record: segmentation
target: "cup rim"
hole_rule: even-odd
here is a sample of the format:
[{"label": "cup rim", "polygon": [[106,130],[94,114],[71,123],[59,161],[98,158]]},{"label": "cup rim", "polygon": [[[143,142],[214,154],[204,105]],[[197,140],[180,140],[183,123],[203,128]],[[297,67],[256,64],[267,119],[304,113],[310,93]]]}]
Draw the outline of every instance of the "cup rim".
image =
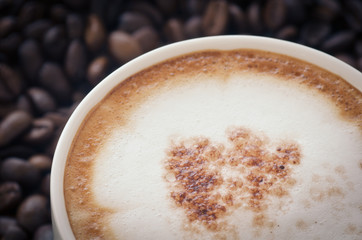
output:
[{"label": "cup rim", "polygon": [[54,154],[51,172],[50,193],[52,218],[54,235],[62,239],[75,239],[74,235],[71,228],[65,205],[63,183],[65,166],[69,150],[78,128],[90,110],[100,101],[116,86],[125,79],[141,70],[170,58],[197,51],[208,50],[257,49],[272,52],[289,56],[311,63],[340,76],[352,85],[357,89],[362,92],[362,73],[338,59],[330,55],[315,49],[306,46],[291,42],[267,37],[244,35],[227,35],[221,36],[204,37],[181,41],[158,48],[142,55],[121,66],[106,77],[95,87],[91,90],[74,111],[67,122],[58,141]]}]

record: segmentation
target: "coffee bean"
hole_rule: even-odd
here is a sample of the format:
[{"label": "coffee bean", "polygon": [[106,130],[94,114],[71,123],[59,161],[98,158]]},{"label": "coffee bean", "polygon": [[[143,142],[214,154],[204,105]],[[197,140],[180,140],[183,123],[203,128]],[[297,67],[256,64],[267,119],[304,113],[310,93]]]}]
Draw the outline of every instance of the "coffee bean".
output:
[{"label": "coffee bean", "polygon": [[309,22],[302,27],[301,32],[301,39],[302,43],[311,46],[315,47],[319,45],[328,35],[330,33],[331,29],[330,25],[322,22]]},{"label": "coffee bean", "polygon": [[49,222],[50,213],[48,208],[49,203],[46,197],[38,194],[29,196],[25,199],[19,207],[17,211],[16,218],[19,224],[27,230],[31,232],[35,231],[39,227],[44,224]]},{"label": "coffee bean", "polygon": [[63,127],[67,121],[68,118],[69,117],[64,114],[57,112],[49,112],[45,114],[44,117],[51,120],[56,128]]},{"label": "coffee bean", "polygon": [[360,40],[359,40],[355,43],[354,48],[355,53],[360,57],[362,57],[362,39]]},{"label": "coffee bean", "polygon": [[101,49],[106,39],[106,31],[103,23],[100,18],[96,15],[89,15],[85,31],[85,42],[86,44],[90,50],[95,52]]},{"label": "coffee bean", "polygon": [[362,72],[362,57],[359,57],[356,62],[356,66],[358,70]]},{"label": "coffee bean", "polygon": [[3,182],[1,183],[0,184],[0,212],[8,212],[12,210],[16,207],[17,207],[21,200],[22,196],[22,192],[20,187],[18,183],[14,182]]},{"label": "coffee bean", "polygon": [[21,111],[15,111],[6,116],[0,124],[0,147],[6,145],[12,141],[16,138],[28,128],[29,128],[32,122],[32,118],[27,112]]},{"label": "coffee bean", "polygon": [[286,7],[284,0],[268,0],[266,3],[263,13],[264,21],[265,25],[270,31],[274,31],[278,29],[284,22],[287,16]]},{"label": "coffee bean", "polygon": [[219,1],[210,1],[202,18],[202,29],[204,34],[207,35],[216,35],[223,34],[226,30],[226,29],[228,22],[228,5],[226,1],[222,0],[217,0]]},{"label": "coffee bean", "polygon": [[43,17],[45,11],[44,6],[37,2],[27,1],[22,7],[18,16],[18,24],[20,28],[22,28],[29,23],[35,20]]},{"label": "coffee bean", "polygon": [[130,11],[131,10],[142,13],[143,14],[149,18],[155,26],[161,26],[163,21],[163,18],[161,12],[156,8],[148,2],[142,2],[136,2],[130,7]]},{"label": "coffee bean", "polygon": [[164,27],[164,35],[168,42],[174,42],[181,41],[185,39],[185,35],[183,29],[183,27],[181,23],[178,19],[172,18],[166,22],[166,23]]},{"label": "coffee bean", "polygon": [[0,119],[4,118],[5,116],[9,114],[13,111],[17,109],[17,107],[14,103],[10,102],[6,103],[1,103],[0,106]]},{"label": "coffee bean", "polygon": [[43,178],[41,185],[41,190],[44,195],[49,197],[50,195],[50,174],[48,174],[50,173],[46,174]]},{"label": "coffee bean", "polygon": [[306,1],[294,0],[284,0],[286,6],[287,18],[289,23],[295,23],[295,24],[299,23],[304,22],[307,16],[306,11],[305,5],[307,4]]},{"label": "coffee bean", "polygon": [[11,32],[15,30],[16,26],[16,21],[14,17],[12,16],[7,16],[0,19],[0,38],[2,38],[6,36]]},{"label": "coffee bean", "polygon": [[176,0],[155,0],[156,4],[161,11],[167,15],[171,16],[172,15],[175,13],[178,7],[178,1]]},{"label": "coffee bean", "polygon": [[34,166],[27,161],[19,158],[11,157],[6,159],[5,159],[1,165],[0,169],[0,173],[1,179],[5,180],[6,181],[13,181],[17,182],[23,186],[26,187],[31,187],[35,186],[39,183],[40,179],[40,171]]},{"label": "coffee bean", "polygon": [[34,235],[33,240],[52,240],[53,238],[53,233],[51,224],[47,224],[39,227],[36,231]]},{"label": "coffee bean", "polygon": [[346,10],[344,11],[344,15],[347,22],[351,28],[357,31],[361,31],[362,29],[362,2],[359,0],[346,0],[348,1],[344,1],[344,3],[346,6]]},{"label": "coffee bean", "polygon": [[54,98],[47,92],[43,89],[38,87],[33,87],[28,89],[27,94],[29,96],[30,100],[35,108],[35,110],[41,114],[45,113],[49,111],[54,111],[56,107],[56,104]]},{"label": "coffee bean", "polygon": [[246,18],[245,14],[241,8],[237,5],[235,4],[229,4],[228,8],[230,20],[231,30],[237,33],[241,33],[245,31],[246,29]]},{"label": "coffee bean", "polygon": [[21,44],[21,45],[19,49],[19,59],[25,74],[29,79],[34,80],[38,76],[38,72],[44,60],[39,45],[35,40],[30,39],[25,41]]},{"label": "coffee bean", "polygon": [[45,63],[44,63],[40,70],[40,74],[39,80],[41,85],[49,91],[54,96],[60,101],[63,102],[69,102],[71,94],[71,88],[65,75],[63,71],[58,64],[47,62]]},{"label": "coffee bean", "polygon": [[336,34],[332,35],[323,43],[321,47],[322,49],[323,50],[327,52],[335,52],[344,50],[349,47],[351,46],[355,36],[355,33],[351,31],[341,31],[343,32],[334,33]]},{"label": "coffee bean", "polygon": [[12,218],[13,217],[0,216],[0,236],[3,236],[8,229],[13,226],[17,226],[17,224],[16,219]]},{"label": "coffee bean", "polygon": [[28,38],[33,38],[39,41],[41,41],[44,37],[45,33],[49,30],[52,25],[50,21],[45,19],[41,19],[36,21],[35,21],[28,25],[26,27],[23,32],[24,32],[24,35]]},{"label": "coffee bean", "polygon": [[152,26],[151,20],[146,16],[145,15],[138,12],[126,12],[122,14],[119,19],[119,26],[120,30],[127,31],[125,32],[132,33],[142,27],[148,26]]},{"label": "coffee bean", "polygon": [[23,88],[23,83],[21,78],[17,72],[13,70],[8,66],[4,64],[0,63],[0,101],[9,101],[14,99],[19,96],[19,95]]},{"label": "coffee bean", "polygon": [[19,33],[14,32],[8,36],[3,38],[0,38],[0,53],[2,53],[6,54],[9,59],[13,60],[17,54],[17,52],[21,43],[22,39],[22,38]]},{"label": "coffee bean", "polygon": [[316,6],[313,10],[313,18],[314,18],[321,21],[328,22],[332,22],[337,16],[340,11],[341,7],[338,1],[336,0],[319,0],[318,2],[318,6]]},{"label": "coffee bean", "polygon": [[50,15],[52,20],[57,23],[61,23],[65,22],[66,17],[68,12],[64,5],[60,4],[54,4],[56,5],[52,5],[50,9]]},{"label": "coffee bean", "polygon": [[294,40],[296,38],[298,31],[296,27],[292,25],[289,25],[282,28],[276,33],[276,37],[280,39],[287,40]]},{"label": "coffee bean", "polygon": [[185,22],[184,26],[185,36],[188,38],[192,38],[201,37],[202,35],[201,23],[202,21],[200,16],[195,16],[190,18]]},{"label": "coffee bean", "polygon": [[86,67],[87,63],[87,59],[86,50],[84,46],[81,42],[80,40],[73,40],[69,45],[66,55],[65,60],[65,64],[64,62],[66,72],[69,78],[74,82],[80,82],[85,76]]},{"label": "coffee bean", "polygon": [[30,115],[34,115],[35,111],[34,110],[33,104],[30,99],[29,96],[25,95],[20,95],[17,100],[16,104],[16,108],[17,110],[21,110],[26,112],[30,114]]},{"label": "coffee bean", "polygon": [[247,12],[248,27],[250,32],[253,33],[259,33],[262,31],[263,27],[261,17],[261,9],[260,4],[256,2],[252,2],[250,6],[248,8],[246,14]]},{"label": "coffee bean", "polygon": [[89,64],[87,72],[87,78],[89,82],[92,86],[96,86],[103,78],[105,78],[108,72],[109,61],[107,57],[103,56],[100,56],[95,59]]},{"label": "coffee bean", "polygon": [[159,46],[160,46],[160,41],[159,36],[155,29],[149,26],[146,26],[141,28],[132,34],[133,37],[139,44],[143,52],[147,52],[156,48]]},{"label": "coffee bean", "polygon": [[51,59],[56,60],[60,60],[63,58],[67,45],[66,33],[65,28],[61,25],[57,25],[52,27],[45,33],[43,40],[44,49],[47,54]]},{"label": "coffee bean", "polygon": [[23,139],[23,141],[30,145],[38,145],[46,143],[53,135],[54,131],[54,125],[52,121],[46,118],[41,118],[37,119],[34,119],[32,125],[31,129],[26,133],[22,139]]},{"label": "coffee bean", "polygon": [[123,63],[128,61],[136,57],[142,53],[141,47],[137,41],[127,33],[120,31],[115,31],[110,34],[109,39],[109,50],[113,57],[117,60]]},{"label": "coffee bean", "polygon": [[5,148],[0,148],[0,158],[5,159],[3,158],[14,157],[23,158],[27,158],[35,154],[36,153],[34,149],[32,147],[24,145],[17,145],[13,144],[13,145],[8,146]]},{"label": "coffee bean", "polygon": [[43,154],[38,154],[31,156],[28,161],[30,162],[29,163],[36,167],[38,169],[42,172],[49,172],[51,168],[52,163],[52,159],[48,156]]},{"label": "coffee bean", "polygon": [[203,0],[187,0],[189,1],[185,1],[186,8],[186,12],[190,14],[192,16],[200,15],[202,14],[204,9],[206,9],[206,7],[207,1]]},{"label": "coffee bean", "polygon": [[350,55],[345,53],[338,53],[340,54],[335,54],[335,57],[351,66],[355,68],[357,67],[357,63],[355,59]]},{"label": "coffee bean", "polygon": [[24,240],[28,239],[27,235],[24,230],[23,230],[19,227],[16,225],[14,226],[9,226],[7,230],[2,237],[2,240]]},{"label": "coffee bean", "polygon": [[77,14],[68,14],[66,18],[66,21],[67,31],[69,39],[79,39],[83,36],[84,30],[84,22],[81,16]]}]

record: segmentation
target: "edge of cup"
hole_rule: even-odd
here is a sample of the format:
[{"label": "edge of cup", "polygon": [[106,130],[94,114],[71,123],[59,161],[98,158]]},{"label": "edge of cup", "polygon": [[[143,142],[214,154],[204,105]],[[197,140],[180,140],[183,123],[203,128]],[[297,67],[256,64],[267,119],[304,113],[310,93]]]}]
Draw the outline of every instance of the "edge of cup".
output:
[{"label": "edge of cup", "polygon": [[217,49],[221,50],[242,49],[257,49],[287,55],[319,66],[344,78],[357,89],[362,92],[362,73],[347,64],[332,56],[318,50],[292,42],[265,37],[242,35],[231,35],[229,36],[221,36],[205,37],[188,40],[167,45],[156,49],[142,55],[134,59],[120,67],[109,75],[94,88],[87,95],[74,111],[64,128],[59,140],[54,154],[51,172],[50,193],[52,218],[53,222],[53,230],[55,239],[75,239],[66,212],[63,187],[64,174],[66,159],[74,137],[78,128],[87,114],[98,102],[104,98],[111,89],[128,77],[147,67],[151,66],[170,58],[184,54],[202,50]]}]

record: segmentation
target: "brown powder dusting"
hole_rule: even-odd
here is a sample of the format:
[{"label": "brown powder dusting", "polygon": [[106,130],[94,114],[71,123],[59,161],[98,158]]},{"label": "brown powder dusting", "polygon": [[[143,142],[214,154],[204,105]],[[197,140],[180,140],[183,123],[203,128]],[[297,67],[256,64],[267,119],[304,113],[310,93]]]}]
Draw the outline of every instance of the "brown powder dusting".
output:
[{"label": "brown powder dusting", "polygon": [[[189,222],[200,222],[208,229],[214,231],[220,230],[219,221],[218,220],[231,213],[231,210],[243,206],[257,214],[254,220],[256,226],[265,226],[261,224],[266,217],[258,214],[268,208],[266,202],[269,196],[282,197],[288,195],[288,187],[292,186],[295,180],[290,182],[293,166],[300,164],[301,153],[298,145],[293,142],[279,144],[272,152],[267,147],[268,139],[263,139],[248,129],[239,127],[231,129],[227,134],[230,145],[215,144],[206,138],[191,138],[172,145],[167,152],[167,157],[165,161],[166,175],[173,174],[176,180],[169,183],[171,198],[176,205],[184,210]],[[223,172],[227,172],[224,177]]]}]

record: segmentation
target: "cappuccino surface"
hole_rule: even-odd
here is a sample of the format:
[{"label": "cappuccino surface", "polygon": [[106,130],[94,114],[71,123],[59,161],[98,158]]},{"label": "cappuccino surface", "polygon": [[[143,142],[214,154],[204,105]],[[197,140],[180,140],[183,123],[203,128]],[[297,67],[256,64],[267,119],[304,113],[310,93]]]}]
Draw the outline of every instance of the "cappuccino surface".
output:
[{"label": "cappuccino surface", "polygon": [[329,239],[362,239],[362,93],[340,77],[311,64],[284,55],[249,49],[230,51],[211,50],[183,55],[152,66],[124,80],[117,86],[89,113],[76,134],[67,160],[64,181],[64,189],[67,212],[76,239]]}]

